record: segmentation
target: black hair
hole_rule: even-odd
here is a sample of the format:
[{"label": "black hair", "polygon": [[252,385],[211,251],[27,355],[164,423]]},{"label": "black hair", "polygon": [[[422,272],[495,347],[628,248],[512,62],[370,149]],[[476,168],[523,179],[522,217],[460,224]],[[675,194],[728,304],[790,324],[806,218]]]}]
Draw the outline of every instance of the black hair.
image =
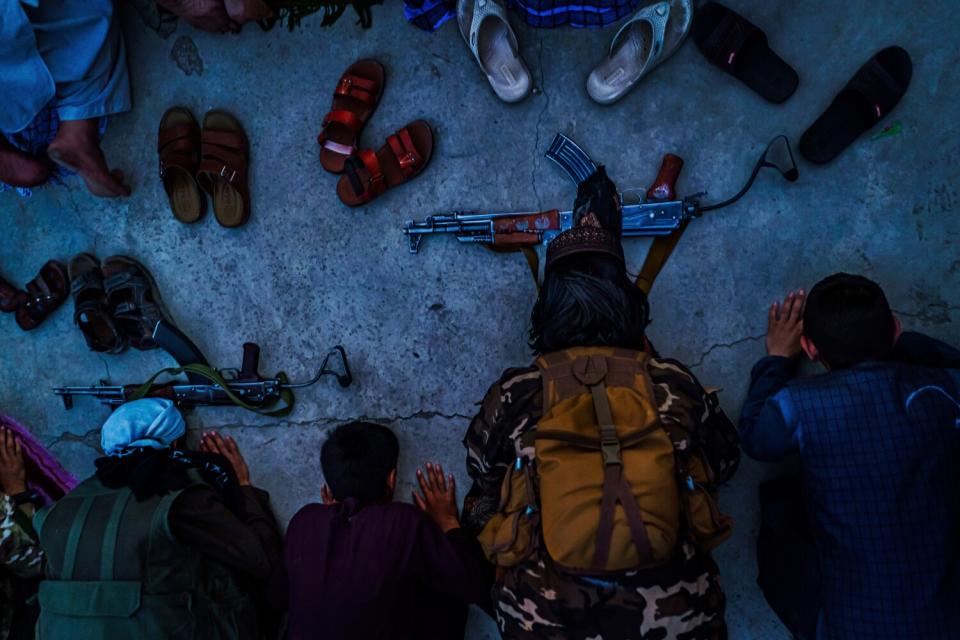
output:
[{"label": "black hair", "polygon": [[574,204],[575,222],[579,223],[580,218],[590,212],[594,213],[602,228],[613,233],[619,237],[622,229],[622,211],[620,205],[620,198],[616,185],[606,174],[605,167],[601,165],[592,175],[579,184],[576,199]]},{"label": "black hair", "polygon": [[387,480],[390,472],[397,468],[399,452],[399,443],[395,434],[385,426],[369,422],[355,421],[336,427],[321,447],[321,465],[325,480],[336,500],[342,501],[348,498],[354,498],[364,505],[373,504],[383,500],[387,492]]},{"label": "black hair", "polygon": [[882,358],[888,354],[893,347],[896,330],[896,324],[885,294],[878,284],[862,276],[838,273],[819,281],[808,294],[803,312],[803,333],[816,346],[822,360],[832,369],[844,368],[866,360]]},{"label": "black hair", "polygon": [[602,346],[641,350],[645,347],[644,331],[649,321],[649,304],[646,296],[629,278],[622,263],[610,256],[585,253],[567,258],[547,271],[531,316],[530,345],[537,355],[580,346]]}]

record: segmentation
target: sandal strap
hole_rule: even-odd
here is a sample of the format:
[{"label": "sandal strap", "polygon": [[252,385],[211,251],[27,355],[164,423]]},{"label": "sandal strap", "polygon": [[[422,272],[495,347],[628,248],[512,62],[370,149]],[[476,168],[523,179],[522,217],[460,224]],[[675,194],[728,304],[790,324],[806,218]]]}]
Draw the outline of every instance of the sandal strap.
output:
[{"label": "sandal strap", "polygon": [[162,155],[159,160],[159,174],[162,179],[169,169],[181,169],[192,174],[198,164],[198,159],[195,153],[188,154],[186,153],[171,153]]},{"label": "sandal strap", "polygon": [[232,150],[214,145],[203,145],[203,158],[197,170],[197,174],[212,174],[220,176],[232,184],[245,176],[246,159]]},{"label": "sandal strap", "polygon": [[74,277],[71,281],[70,286],[72,295],[78,294],[81,290],[86,288],[103,289],[103,279],[101,274],[94,270],[90,270],[80,275]]},{"label": "sandal strap", "polygon": [[191,124],[179,124],[162,129],[158,135],[158,152],[163,153],[166,147],[171,144],[177,145],[178,148],[183,148],[182,145],[195,146],[195,140],[199,132],[196,126]]},{"label": "sandal strap", "polygon": [[[25,309],[30,316],[35,319],[39,319],[48,313],[47,303],[56,302],[57,298],[44,282],[39,283],[35,280],[27,284],[26,291],[26,296],[22,298],[22,302],[21,307]],[[54,308],[59,305],[54,304]]]},{"label": "sandal strap", "polygon": [[876,59],[872,59],[860,69],[847,86],[845,90],[857,93],[869,104],[870,113],[874,123],[880,120],[895,107],[904,92],[904,86],[887,71],[885,67]]},{"label": "sandal strap", "polygon": [[648,5],[639,10],[634,16],[622,25],[611,41],[609,55],[613,56],[615,50],[624,36],[628,33],[628,29],[638,22],[643,22],[650,26],[652,38],[647,59],[642,62],[644,69],[659,59],[663,51],[666,30],[670,17],[669,5],[660,4]]},{"label": "sandal strap", "polygon": [[[323,122],[321,131],[317,139],[318,143],[324,148],[341,155],[350,156],[357,152],[356,136],[363,127],[363,123],[357,115],[349,111],[343,110],[336,110],[328,113]],[[329,138],[328,127],[333,124],[337,124],[347,127],[354,135],[354,143],[350,145],[339,143],[334,141]]]},{"label": "sandal strap", "polygon": [[418,169],[421,165],[423,160],[416,148],[408,129],[403,128],[387,138],[387,142],[396,159],[405,178],[410,178]]},{"label": "sandal strap", "polygon": [[236,131],[226,131],[210,130],[208,129],[203,131],[201,141],[204,149],[210,146],[217,146],[239,151],[243,151],[247,149],[248,145],[246,136],[242,132]]},{"label": "sandal strap", "polygon": [[122,319],[143,322],[144,318],[148,319],[161,317],[160,309],[156,304],[147,301],[139,302],[131,302],[128,301],[117,304],[112,310],[112,314],[115,319]]},{"label": "sandal strap", "polygon": [[98,313],[105,313],[100,303],[94,300],[89,299],[82,302],[75,304],[74,311],[74,319],[75,323],[79,324],[80,318],[83,314],[95,312]]},{"label": "sandal strap", "polygon": [[132,288],[136,290],[144,290],[149,288],[150,284],[148,280],[141,275],[127,271],[123,271],[105,279],[103,285],[108,296],[114,294],[119,288]]},{"label": "sandal strap", "polygon": [[760,36],[766,43],[767,37],[760,29],[740,15],[732,11],[728,11],[720,20],[708,37],[702,42],[701,51],[715,64],[724,68],[733,68],[741,50],[748,41],[755,37]]},{"label": "sandal strap", "polygon": [[348,97],[362,102],[366,104],[371,105],[377,101],[377,95],[378,83],[352,74],[345,73],[340,79],[334,93],[335,96],[339,96]]},{"label": "sandal strap", "polygon": [[[386,180],[379,161],[374,151],[366,148],[348,159],[345,165],[346,174],[356,195],[366,202],[383,193],[387,188]],[[359,173],[360,168],[366,169],[369,176],[365,184]]]},{"label": "sandal strap", "polygon": [[322,147],[342,155],[353,155],[357,150],[356,141],[351,145],[347,145],[330,140],[328,130],[331,125],[341,125],[345,127],[355,136],[363,129],[363,122],[355,113],[344,110],[335,110],[330,112],[326,115],[322,124],[322,129],[318,136],[317,141]]}]

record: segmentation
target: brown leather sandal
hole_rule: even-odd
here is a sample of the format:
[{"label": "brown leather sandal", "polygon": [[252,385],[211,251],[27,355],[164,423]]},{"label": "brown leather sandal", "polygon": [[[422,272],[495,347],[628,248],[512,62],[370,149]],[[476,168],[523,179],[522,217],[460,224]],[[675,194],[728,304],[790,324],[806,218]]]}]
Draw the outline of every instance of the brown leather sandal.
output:
[{"label": "brown leather sandal", "polygon": [[343,203],[353,207],[368,203],[389,189],[409,181],[424,169],[432,157],[433,143],[432,130],[424,120],[418,120],[409,124],[387,138],[387,143],[377,151],[367,149],[352,157],[346,162],[346,175],[340,178],[337,187],[337,193]]},{"label": "brown leather sandal", "polygon": [[159,289],[152,275],[142,264],[131,258],[124,256],[112,256],[103,261],[102,268],[104,289],[108,297],[111,314],[118,330],[128,341],[133,348],[140,350],[150,350],[160,347],[153,339],[153,332],[159,320],[170,319],[159,294]]},{"label": "brown leather sandal", "polygon": [[36,277],[27,283],[25,292],[15,312],[15,318],[18,325],[23,331],[30,331],[40,326],[49,315],[62,305],[69,295],[69,281],[66,267],[58,261],[49,260],[40,270]]},{"label": "brown leather sandal", "polygon": [[0,312],[11,313],[17,310],[26,295],[27,294],[0,276]]},{"label": "brown leather sandal", "polygon": [[385,82],[385,73],[381,64],[375,60],[363,59],[352,64],[341,77],[335,90],[331,109],[324,118],[321,131],[317,139],[321,147],[320,156],[320,164],[326,171],[337,174],[343,172],[348,158],[357,153],[359,136],[381,99]]},{"label": "brown leather sandal", "polygon": [[203,190],[211,195],[216,220],[224,227],[239,227],[247,221],[250,215],[250,201],[248,180],[249,142],[241,124],[231,114],[218,110],[213,110],[204,115],[202,135],[202,158],[197,174],[197,180]]},{"label": "brown leather sandal", "polygon": [[187,109],[180,107],[172,107],[165,112],[160,122],[158,134],[158,147],[160,176],[174,216],[180,221],[187,224],[197,222],[202,216],[205,210],[206,200],[198,185],[195,177],[200,161],[200,151],[201,145],[200,128],[194,117]]},{"label": "brown leather sandal", "polygon": [[118,330],[109,308],[108,298],[103,286],[103,275],[99,262],[95,256],[84,253],[76,256],[69,263],[69,274],[72,294],[74,302],[74,320],[84,336],[90,350],[115,354],[124,351],[127,346],[126,339]]}]

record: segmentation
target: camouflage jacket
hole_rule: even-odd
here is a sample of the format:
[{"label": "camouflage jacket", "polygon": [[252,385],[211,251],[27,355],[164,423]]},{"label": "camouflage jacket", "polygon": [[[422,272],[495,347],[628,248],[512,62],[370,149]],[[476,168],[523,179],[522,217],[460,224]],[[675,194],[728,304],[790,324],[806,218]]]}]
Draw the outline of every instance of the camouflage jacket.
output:
[{"label": "camouflage jacket", "polygon": [[[566,574],[553,565],[546,553],[540,552],[528,562],[504,571],[493,592],[495,615],[504,639],[586,640],[721,640],[727,637],[724,618],[725,598],[713,559],[686,542],[679,543],[674,559],[665,566],[625,574],[614,580],[600,580]],[[535,426],[542,414],[542,388],[539,370],[534,366],[507,370],[488,392],[465,437],[468,471],[473,481],[464,503],[463,526],[478,533],[498,509],[502,479],[516,456],[515,440]],[[696,378],[681,363],[656,357],[650,361],[650,371],[662,421],[676,421],[690,430],[707,420],[711,409]]]},{"label": "camouflage jacket", "polygon": [[33,537],[32,530],[25,514],[14,506],[13,501],[7,496],[0,493],[0,640],[4,640],[7,636],[13,614],[13,607],[17,604],[18,594],[15,583],[18,579],[41,577],[43,554]]}]

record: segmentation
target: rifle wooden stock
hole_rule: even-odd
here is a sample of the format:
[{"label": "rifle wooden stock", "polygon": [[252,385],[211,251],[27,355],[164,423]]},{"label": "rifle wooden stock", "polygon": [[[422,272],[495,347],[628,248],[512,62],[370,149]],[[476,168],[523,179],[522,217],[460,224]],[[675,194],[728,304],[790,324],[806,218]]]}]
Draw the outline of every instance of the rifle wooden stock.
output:
[{"label": "rifle wooden stock", "polygon": [[653,201],[664,201],[676,199],[676,183],[684,163],[680,157],[672,154],[666,154],[663,159],[661,166],[656,179],[653,184],[648,190],[646,195],[648,200]]}]

